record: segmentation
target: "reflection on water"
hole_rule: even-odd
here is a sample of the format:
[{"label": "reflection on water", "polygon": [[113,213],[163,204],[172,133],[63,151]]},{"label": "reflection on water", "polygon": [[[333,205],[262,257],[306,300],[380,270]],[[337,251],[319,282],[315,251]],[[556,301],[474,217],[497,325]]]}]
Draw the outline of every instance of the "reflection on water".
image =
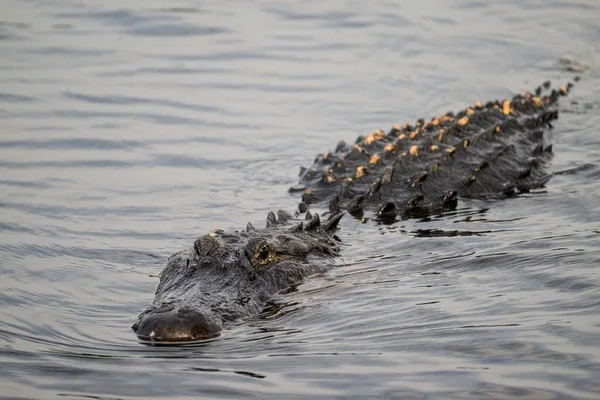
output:
[{"label": "reflection on water", "polygon": [[[0,18],[0,389],[0,398],[328,398],[335,397],[424,399],[555,398],[600,398],[599,304],[600,210],[598,204],[600,96],[597,17],[600,7],[595,1],[497,3],[464,1],[404,3],[335,1],[311,4],[292,2],[183,2],[167,6],[159,1],[96,2],[7,0]],[[545,80],[568,81],[576,71],[583,78],[563,104],[554,132],[554,177],[544,190],[506,201],[462,202],[458,211],[441,218],[401,221],[386,226],[345,217],[339,235],[346,245],[333,270],[273,299],[260,317],[234,326],[221,337],[196,346],[150,347],[139,344],[129,327],[152,300],[158,274],[170,254],[190,245],[197,236],[215,228],[240,229],[249,221],[261,224],[269,209],[294,209],[297,200],[286,192],[295,182],[299,168],[342,139],[351,143],[356,135],[534,87]]]}]

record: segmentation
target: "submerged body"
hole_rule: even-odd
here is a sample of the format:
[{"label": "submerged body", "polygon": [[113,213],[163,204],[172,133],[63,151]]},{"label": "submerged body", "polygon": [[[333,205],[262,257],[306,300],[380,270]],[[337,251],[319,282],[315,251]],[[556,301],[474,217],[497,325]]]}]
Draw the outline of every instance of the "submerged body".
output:
[{"label": "submerged body", "polygon": [[[546,137],[552,121],[558,117],[556,103],[561,95],[566,95],[571,85],[552,91],[549,81],[532,93],[517,95],[513,99],[477,104],[464,110],[392,128],[387,134],[380,130],[358,138],[353,147],[341,142],[334,151],[318,155],[312,167],[301,171],[300,184],[290,191],[302,191],[301,213],[307,212],[305,221],[297,223],[288,213],[268,214],[266,229],[256,229],[249,224],[245,231],[228,232],[214,231],[196,240],[193,247],[171,256],[162,272],[153,305],[141,313],[133,328],[140,339],[160,343],[196,341],[218,336],[226,323],[257,315],[272,296],[300,282],[306,277],[325,271],[339,252],[339,240],[334,233],[344,212],[360,217],[366,211],[373,211],[376,217],[388,223],[400,218],[419,217],[455,208],[459,197],[485,197],[512,196],[544,185],[550,177],[544,171],[544,165],[551,158],[552,148]],[[322,225],[318,215],[313,216],[306,210],[312,204],[329,205],[330,218]]]}]

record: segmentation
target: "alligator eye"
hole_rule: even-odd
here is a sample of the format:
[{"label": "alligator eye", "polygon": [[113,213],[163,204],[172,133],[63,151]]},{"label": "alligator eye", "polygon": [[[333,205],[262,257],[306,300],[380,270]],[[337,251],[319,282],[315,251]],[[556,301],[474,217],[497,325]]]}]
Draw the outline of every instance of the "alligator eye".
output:
[{"label": "alligator eye", "polygon": [[206,256],[205,258],[204,256],[200,262],[200,266],[204,268],[208,267],[212,264],[212,260],[213,261],[211,257]]},{"label": "alligator eye", "polygon": [[260,247],[256,254],[256,258],[259,262],[263,262],[267,260],[270,254],[270,250],[269,245],[265,243]]}]

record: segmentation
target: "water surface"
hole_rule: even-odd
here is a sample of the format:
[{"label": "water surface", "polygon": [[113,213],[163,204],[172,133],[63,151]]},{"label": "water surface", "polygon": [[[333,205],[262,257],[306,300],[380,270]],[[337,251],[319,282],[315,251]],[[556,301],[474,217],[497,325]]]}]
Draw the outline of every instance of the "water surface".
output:
[{"label": "water surface", "polygon": [[[596,399],[600,397],[600,202],[600,139],[600,58],[598,54],[600,5],[596,1],[422,2],[369,1],[287,2],[205,1],[201,2],[4,0],[0,20],[0,397],[9,399],[235,398]],[[353,141],[357,135],[490,99],[508,97],[550,79],[558,84],[574,78],[561,56],[589,67],[569,98],[561,102],[561,116],[553,132],[555,157],[550,169],[557,173],[544,190],[504,202],[462,202],[457,212],[429,221],[403,221],[389,227],[345,218],[339,235],[347,245],[331,273],[307,281],[298,291],[275,299],[282,309],[274,316],[243,322],[203,346],[180,348],[149,347],[139,344],[130,328],[138,313],[150,303],[166,258],[213,228],[240,229],[249,221],[260,225],[269,210],[293,210],[298,202],[286,189],[295,184],[299,166],[308,166],[316,153],[332,149],[339,140]],[[452,236],[430,235],[434,229],[458,232]]]}]

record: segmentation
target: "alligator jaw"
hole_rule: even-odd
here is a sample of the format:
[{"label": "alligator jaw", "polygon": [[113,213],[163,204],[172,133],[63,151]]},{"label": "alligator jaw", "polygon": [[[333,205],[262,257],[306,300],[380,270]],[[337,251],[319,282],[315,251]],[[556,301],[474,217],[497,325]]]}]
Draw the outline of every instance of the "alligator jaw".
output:
[{"label": "alligator jaw", "polygon": [[138,320],[132,327],[137,336],[141,341],[155,343],[176,344],[176,343],[201,341],[219,336],[222,330],[223,322],[219,319],[186,307],[178,307],[168,306],[157,309],[152,308],[141,314]]}]

